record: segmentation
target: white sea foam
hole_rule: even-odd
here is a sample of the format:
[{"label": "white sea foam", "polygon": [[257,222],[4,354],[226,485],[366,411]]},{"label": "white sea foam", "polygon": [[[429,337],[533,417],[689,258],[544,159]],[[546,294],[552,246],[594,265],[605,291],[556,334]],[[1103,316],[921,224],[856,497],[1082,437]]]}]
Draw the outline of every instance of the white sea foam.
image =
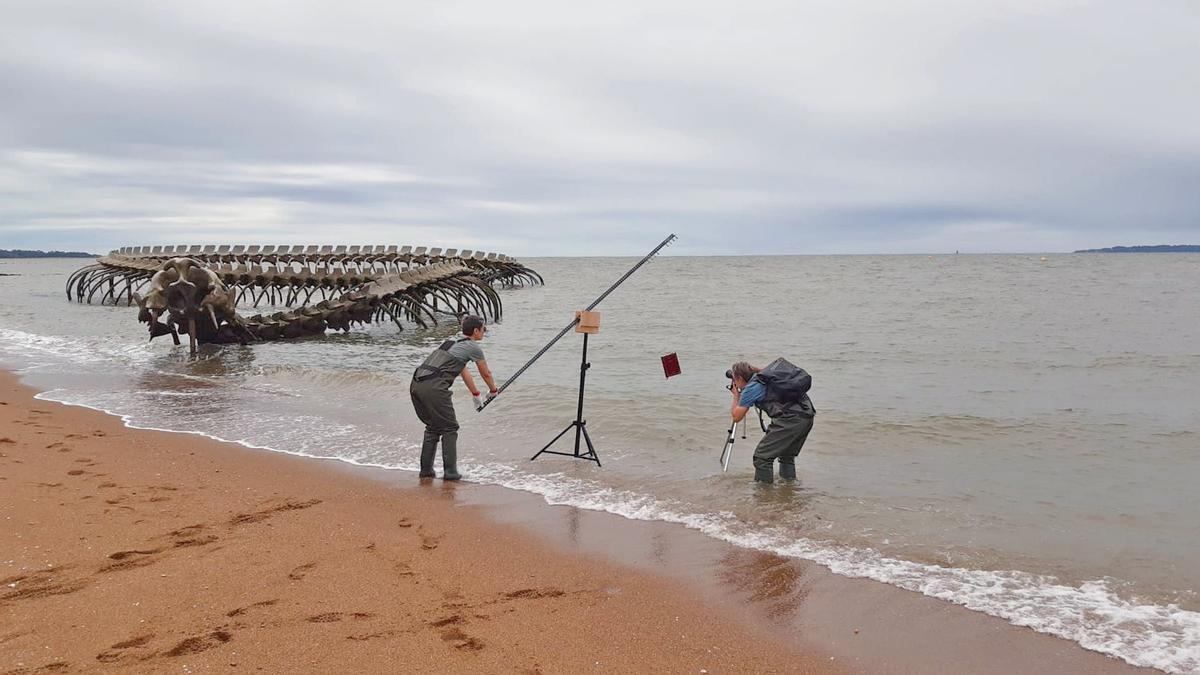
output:
[{"label": "white sea foam", "polygon": [[74,365],[96,365],[111,368],[113,361],[130,364],[154,358],[155,354],[149,350],[145,344],[129,344],[103,338],[73,338],[35,334],[13,329],[0,328],[0,356],[22,361],[24,367],[40,367],[68,363]]},{"label": "white sea foam", "polygon": [[[833,545],[802,538],[782,530],[750,529],[729,512],[698,513],[695,506],[629,490],[614,489],[561,474],[529,474],[501,463],[462,466],[467,480],[540,494],[548,504],[565,505],[611,513],[630,519],[676,523],[733,544],[815,562],[840,575],[873,579],[954,603],[1042,632],[1072,640],[1084,647],[1122,659],[1132,665],[1156,668],[1175,673],[1200,673],[1200,614],[1174,605],[1137,604],[1114,593],[1110,580],[1098,579],[1075,586],[1063,584],[1051,577],[1015,570],[977,570],[943,567],[886,557],[872,550]],[[38,394],[39,399],[90,408],[120,417],[131,428],[190,433],[251,448],[322,459],[334,459],[355,465],[412,471],[415,465],[367,460],[363,448],[395,446],[394,438],[364,438],[362,431],[350,425],[330,425],[327,420],[288,420],[288,427],[309,430],[319,425],[322,431],[320,443],[305,443],[299,436],[291,446],[273,437],[270,446],[256,440],[253,431],[218,434],[210,430],[156,427],[121,408],[121,402],[98,401],[81,392],[59,389]],[[18,359],[26,367],[89,363],[107,360],[124,363],[146,359],[145,348],[106,344],[100,341],[44,336],[0,328],[0,356]]]}]

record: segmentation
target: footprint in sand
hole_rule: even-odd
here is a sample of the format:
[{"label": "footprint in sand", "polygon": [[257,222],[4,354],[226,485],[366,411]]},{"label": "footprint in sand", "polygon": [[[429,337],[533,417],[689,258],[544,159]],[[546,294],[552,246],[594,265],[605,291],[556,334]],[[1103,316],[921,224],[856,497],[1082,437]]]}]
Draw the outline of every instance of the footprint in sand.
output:
[{"label": "footprint in sand", "polygon": [[226,613],[226,616],[231,618],[244,614],[248,611],[255,608],[272,606],[278,603],[278,598],[269,600],[257,602],[247,606],[234,609]]},{"label": "footprint in sand", "polygon": [[68,662],[62,661],[58,661],[33,668],[20,668],[16,670],[6,671],[5,675],[18,675],[44,673],[53,673],[68,672],[72,670],[72,665]]},{"label": "footprint in sand", "polygon": [[218,541],[219,537],[215,535],[206,535],[202,536],[178,539],[173,542],[173,548],[181,548],[199,546],[204,546]]},{"label": "footprint in sand", "polygon": [[131,557],[140,555],[141,556],[152,555],[159,552],[162,549],[152,549],[148,550],[134,550],[120,551],[113,553],[108,556],[109,559],[118,561],[127,559]]},{"label": "footprint in sand", "polygon": [[111,663],[119,660],[126,656],[125,651],[130,650],[146,646],[154,637],[154,634],[148,634],[113,644],[111,647],[97,654],[95,658],[102,663]]},{"label": "footprint in sand", "polygon": [[298,501],[289,499],[281,504],[253,512],[238,514],[229,520],[229,526],[235,526],[259,522],[281,512],[306,509],[321,503],[321,499],[314,499],[303,501]]},{"label": "footprint in sand", "polygon": [[458,628],[453,628],[442,633],[441,637],[444,641],[449,642],[457,649],[464,651],[479,651],[484,649],[485,645],[479,640],[466,634]]},{"label": "footprint in sand", "polygon": [[350,635],[346,637],[347,640],[356,641],[366,641],[374,639],[387,638],[398,635],[398,631],[389,629],[381,632],[358,635]]},{"label": "footprint in sand", "polygon": [[127,570],[145,566],[158,562],[159,558],[154,557],[161,549],[153,549],[144,551],[139,550],[121,551],[114,553],[108,557],[115,561],[97,570],[101,574]]},{"label": "footprint in sand", "polygon": [[287,575],[289,579],[296,580],[302,580],[307,574],[307,573],[317,566],[315,562],[310,562],[296,567]]},{"label": "footprint in sand", "polygon": [[199,653],[229,642],[232,638],[232,634],[222,629],[217,629],[206,634],[185,639],[163,654],[167,657],[176,657]]},{"label": "footprint in sand", "polygon": [[28,575],[23,575],[0,580],[0,586],[13,589],[0,596],[0,602],[18,600],[42,598],[73,593],[81,590],[86,586],[86,582],[78,580],[65,579],[61,568],[55,568]]},{"label": "footprint in sand", "polygon": [[170,537],[187,537],[192,536],[207,528],[204,524],[194,524],[192,525],[186,526],[170,532],[167,536]]},{"label": "footprint in sand", "polygon": [[454,614],[447,617],[434,621],[428,622],[428,625],[439,628],[454,625],[458,625],[466,623],[466,620],[460,614]]},{"label": "footprint in sand", "polygon": [[215,542],[219,540],[218,536],[209,534],[205,535],[200,534],[208,527],[203,524],[194,524],[177,529],[161,536],[172,540],[171,544],[173,548],[178,548],[207,545]]},{"label": "footprint in sand", "polygon": [[341,612],[329,612],[309,617],[305,620],[311,623],[330,623],[342,621],[346,619],[361,620],[372,618],[375,614],[362,612],[345,613]]},{"label": "footprint in sand", "polygon": [[540,589],[528,588],[502,594],[504,597],[510,599],[535,599],[551,597],[561,597],[567,593],[562,590],[553,588],[547,589]]}]

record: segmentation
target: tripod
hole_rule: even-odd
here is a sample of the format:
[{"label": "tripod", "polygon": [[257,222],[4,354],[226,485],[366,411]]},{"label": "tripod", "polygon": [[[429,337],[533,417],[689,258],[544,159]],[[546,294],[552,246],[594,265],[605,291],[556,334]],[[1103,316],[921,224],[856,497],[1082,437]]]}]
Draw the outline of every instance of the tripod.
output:
[{"label": "tripod", "polygon": [[[581,360],[577,412],[576,418],[537,453],[530,459],[533,460],[542,454],[552,454],[594,461],[597,465],[602,466],[586,427],[586,422],[583,418],[583,406],[587,372],[591,365],[587,360],[587,351],[589,334],[585,332],[583,336],[582,356]],[[573,428],[575,429],[574,449],[573,453],[555,451],[548,449]],[[586,443],[587,452],[581,454],[580,449],[581,440]]]},{"label": "tripod", "polygon": [[[735,441],[735,435],[738,422],[734,420],[728,430],[724,447],[721,454],[719,461],[723,466],[723,471],[727,472]],[[742,423],[742,439],[747,439],[746,432],[745,419],[743,416]],[[733,393],[734,386],[731,382],[726,388]],[[727,371],[727,376],[732,378],[732,373]],[[760,413],[760,423],[761,421],[761,411]],[[766,431],[764,426],[764,432]]]}]

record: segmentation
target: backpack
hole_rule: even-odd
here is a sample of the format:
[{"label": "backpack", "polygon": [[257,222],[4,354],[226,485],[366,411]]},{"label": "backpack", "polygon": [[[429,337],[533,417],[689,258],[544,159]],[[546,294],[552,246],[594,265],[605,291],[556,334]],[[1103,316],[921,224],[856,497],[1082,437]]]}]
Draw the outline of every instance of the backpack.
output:
[{"label": "backpack", "polygon": [[778,358],[760,371],[756,377],[766,385],[769,399],[784,402],[798,402],[802,400],[811,388],[812,378],[810,374],[783,358]]}]

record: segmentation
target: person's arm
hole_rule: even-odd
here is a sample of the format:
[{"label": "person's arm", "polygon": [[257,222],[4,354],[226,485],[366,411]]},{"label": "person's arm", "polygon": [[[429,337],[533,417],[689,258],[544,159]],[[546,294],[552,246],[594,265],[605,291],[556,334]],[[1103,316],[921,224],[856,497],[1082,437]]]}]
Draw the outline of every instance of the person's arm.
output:
[{"label": "person's arm", "polygon": [[480,393],[467,367],[464,367],[461,372],[461,377],[473,397],[479,397]]},{"label": "person's arm", "polygon": [[750,408],[763,400],[767,393],[764,385],[756,380],[752,380],[739,390],[736,386],[732,390],[733,398],[731,406],[731,415],[735,423],[742,421]]},{"label": "person's arm", "polygon": [[740,406],[740,399],[741,391],[735,387],[731,389],[732,393],[731,415],[734,423],[741,422],[749,410],[749,406]]},{"label": "person's arm", "polygon": [[487,360],[481,360],[476,363],[480,375],[489,388],[489,393],[497,393],[497,387],[494,381],[492,373],[486,361]]}]

